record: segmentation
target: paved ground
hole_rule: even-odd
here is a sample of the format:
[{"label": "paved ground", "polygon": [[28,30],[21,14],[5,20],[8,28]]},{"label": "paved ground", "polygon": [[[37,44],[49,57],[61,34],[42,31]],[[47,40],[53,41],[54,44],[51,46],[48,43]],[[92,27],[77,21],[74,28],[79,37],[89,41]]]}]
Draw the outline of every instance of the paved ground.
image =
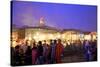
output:
[{"label": "paved ground", "polygon": [[74,56],[67,56],[62,59],[62,62],[65,63],[78,62],[84,62],[85,61],[84,57],[76,55],[72,55]]},{"label": "paved ground", "polygon": [[72,51],[68,50],[70,51],[66,50],[65,49],[64,56],[62,59],[62,62],[65,63],[78,62],[84,62],[85,60],[84,56],[82,51],[77,52],[79,51]]}]

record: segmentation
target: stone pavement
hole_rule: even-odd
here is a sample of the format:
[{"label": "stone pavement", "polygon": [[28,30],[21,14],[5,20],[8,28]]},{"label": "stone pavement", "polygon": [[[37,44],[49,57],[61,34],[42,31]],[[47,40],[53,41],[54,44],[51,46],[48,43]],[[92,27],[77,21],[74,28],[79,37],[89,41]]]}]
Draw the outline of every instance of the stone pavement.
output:
[{"label": "stone pavement", "polygon": [[65,50],[64,55],[62,59],[62,62],[65,63],[78,62],[85,62],[85,60],[84,55],[82,51],[72,51],[68,50],[70,51],[66,51]]},{"label": "stone pavement", "polygon": [[67,56],[63,58],[62,57],[62,62],[65,63],[78,62],[84,62],[85,60],[83,56],[74,55],[72,56]]}]

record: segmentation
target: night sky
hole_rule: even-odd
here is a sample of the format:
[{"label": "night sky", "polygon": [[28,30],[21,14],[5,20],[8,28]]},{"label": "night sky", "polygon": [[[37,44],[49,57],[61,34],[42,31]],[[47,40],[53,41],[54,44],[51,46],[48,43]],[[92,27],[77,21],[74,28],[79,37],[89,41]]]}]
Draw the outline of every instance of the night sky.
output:
[{"label": "night sky", "polygon": [[96,6],[82,5],[65,4],[60,4],[48,3],[32,2],[18,1],[14,1],[12,4],[12,23],[18,26],[19,27],[21,27],[25,25],[30,26],[34,26],[38,24],[41,17],[43,17],[45,21],[45,23],[46,25],[62,29],[76,29],[84,31],[97,31],[97,8]]}]

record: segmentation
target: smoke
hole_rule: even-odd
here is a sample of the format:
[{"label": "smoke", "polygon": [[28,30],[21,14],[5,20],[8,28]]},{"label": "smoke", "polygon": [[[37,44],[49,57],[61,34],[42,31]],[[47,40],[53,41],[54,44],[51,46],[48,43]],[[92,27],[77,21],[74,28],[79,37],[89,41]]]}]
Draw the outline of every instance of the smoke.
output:
[{"label": "smoke", "polygon": [[13,9],[13,17],[12,15],[13,19],[13,23],[19,26],[35,26],[37,23],[38,22],[34,14],[35,9],[34,11],[33,8],[32,3],[22,2],[24,3],[18,2],[14,2]]},{"label": "smoke", "polygon": [[28,26],[32,26],[36,25],[36,21],[37,22],[35,18],[32,14],[22,14],[21,18],[22,16],[21,22],[22,24]]}]

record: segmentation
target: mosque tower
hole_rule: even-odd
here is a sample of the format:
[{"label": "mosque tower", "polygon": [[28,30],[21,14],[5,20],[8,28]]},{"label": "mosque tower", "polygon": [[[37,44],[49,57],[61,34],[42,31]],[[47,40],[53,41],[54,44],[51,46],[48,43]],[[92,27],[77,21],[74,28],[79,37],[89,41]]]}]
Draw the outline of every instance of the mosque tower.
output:
[{"label": "mosque tower", "polygon": [[39,22],[39,26],[45,26],[45,22],[44,17],[41,17]]}]

